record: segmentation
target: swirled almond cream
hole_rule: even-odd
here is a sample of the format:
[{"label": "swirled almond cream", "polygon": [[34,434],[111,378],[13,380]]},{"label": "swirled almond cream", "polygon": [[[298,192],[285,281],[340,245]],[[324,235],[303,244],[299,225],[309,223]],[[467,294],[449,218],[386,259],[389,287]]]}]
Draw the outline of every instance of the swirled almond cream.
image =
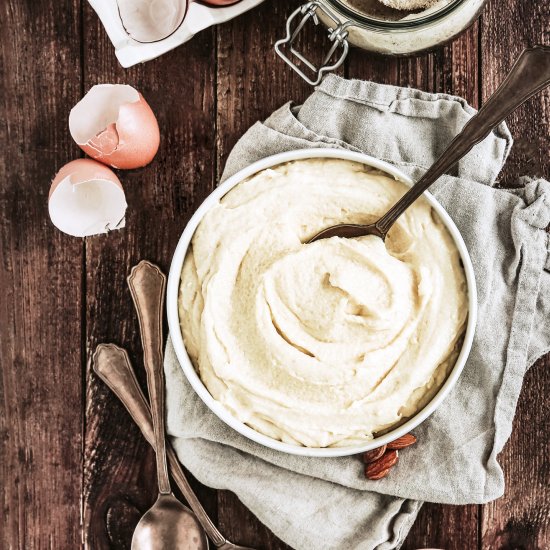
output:
[{"label": "swirled almond cream", "polygon": [[236,418],[262,433],[279,440],[309,447],[346,446],[372,439],[373,435],[412,415],[431,398],[456,360],[458,344],[467,318],[467,289],[460,258],[451,236],[428,203],[421,198],[398,220],[385,241],[372,236],[355,239],[334,238],[303,244],[321,229],[341,222],[370,223],[384,213],[407,190],[404,184],[361,164],[343,160],[313,159],[288,163],[260,172],[235,187],[205,215],[196,231],[184,263],[180,293],[180,320],[186,348],[201,378],[213,397],[224,405]]}]

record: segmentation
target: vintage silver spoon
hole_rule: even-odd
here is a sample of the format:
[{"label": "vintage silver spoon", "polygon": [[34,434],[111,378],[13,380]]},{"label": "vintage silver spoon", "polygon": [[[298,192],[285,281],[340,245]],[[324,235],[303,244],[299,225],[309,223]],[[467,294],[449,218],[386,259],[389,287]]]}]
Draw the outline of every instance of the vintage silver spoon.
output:
[{"label": "vintage silver spoon", "polygon": [[[113,344],[99,344],[93,356],[93,368],[96,373],[118,397],[153,448],[155,444],[150,408],[137,380],[128,355],[125,350]],[[201,525],[210,539],[219,550],[253,550],[250,548],[236,545],[225,539],[210,519],[187,480],[186,476],[172,447],[167,440],[166,451],[169,465],[173,478],[192,509]],[[193,530],[199,526],[193,525],[189,530]]]},{"label": "vintage silver spoon", "polygon": [[368,225],[350,224],[342,224],[329,227],[315,235],[309,242],[336,236],[346,238],[374,235],[384,239],[392,226],[402,213],[443,174],[471,150],[473,146],[481,141],[499,124],[524,102],[550,84],[550,47],[539,45],[524,50],[501,85],[480,109],[476,115],[471,118],[438,159],[418,182],[410,188],[394,206],[376,222]]},{"label": "vintage silver spoon", "polygon": [[166,278],[159,268],[148,262],[141,262],[131,270],[128,282],[134,303],[138,314],[151,407],[156,454],[157,476],[159,493],[156,501],[140,520],[134,532],[131,546],[132,550],[196,550],[208,549],[208,541],[195,515],[175,497],[171,490],[166,459],[164,389],[162,341],[162,320]]}]

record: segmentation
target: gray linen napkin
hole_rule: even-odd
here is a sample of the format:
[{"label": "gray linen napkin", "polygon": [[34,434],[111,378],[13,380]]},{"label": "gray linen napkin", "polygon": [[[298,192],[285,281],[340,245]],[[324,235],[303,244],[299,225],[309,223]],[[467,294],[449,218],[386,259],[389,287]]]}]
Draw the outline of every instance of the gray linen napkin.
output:
[{"label": "gray linen napkin", "polygon": [[[460,162],[454,174],[443,177],[432,191],[459,227],[471,255],[478,283],[479,319],[473,349],[458,384],[437,411],[415,431],[419,443],[402,453],[399,465],[382,481],[365,480],[362,463],[357,457],[324,459],[289,456],[252,443],[225,425],[209,411],[187,383],[169,341],[166,358],[168,429],[180,460],[202,482],[212,487],[231,490],[279,537],[297,549],[387,549],[400,547],[424,501],[459,504],[488,502],[504,492],[504,478],[496,458],[510,435],[515,408],[526,369],[550,348],[550,268],[549,239],[545,229],[550,222],[550,182],[524,178],[521,189],[510,191],[492,187],[513,143],[504,124]],[[414,178],[419,178],[475,111],[460,98],[329,76],[300,108],[285,105],[263,123],[256,123],[240,140],[228,159],[224,179],[255,160],[281,151],[311,147],[333,147],[361,151],[394,164]]]}]

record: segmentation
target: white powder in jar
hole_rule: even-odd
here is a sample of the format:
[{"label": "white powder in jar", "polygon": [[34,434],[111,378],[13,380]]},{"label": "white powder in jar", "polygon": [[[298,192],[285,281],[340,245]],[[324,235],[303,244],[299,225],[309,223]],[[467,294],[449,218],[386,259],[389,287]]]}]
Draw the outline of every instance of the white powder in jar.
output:
[{"label": "white powder in jar", "polygon": [[[399,2],[403,4],[416,0],[340,0],[353,10],[367,17],[372,21],[382,21],[396,24],[395,28],[387,27],[376,28],[373,23],[363,27],[358,17],[358,24],[353,24],[347,27],[348,34],[348,40],[351,44],[366,50],[393,55],[405,55],[426,50],[443,43],[456,36],[463,30],[472,23],[487,0],[464,0],[455,4],[454,9],[447,11],[442,17],[437,17],[439,11],[454,3],[454,0],[436,0],[431,2],[429,7],[424,9],[400,11],[390,7],[383,2]],[[320,14],[320,17],[328,27],[333,23]],[[400,22],[408,22],[409,26],[399,28]],[[432,19],[427,23],[423,23],[428,17]],[[418,20],[418,25],[413,24]]]},{"label": "white powder in jar", "polygon": [[348,5],[360,13],[372,18],[384,21],[399,21],[405,19],[414,19],[434,13],[448,5],[453,0],[343,0],[343,3]]},{"label": "white powder in jar", "polygon": [[410,11],[420,9],[426,9],[430,7],[438,1],[436,0],[378,0],[389,7],[399,10],[405,10]]}]

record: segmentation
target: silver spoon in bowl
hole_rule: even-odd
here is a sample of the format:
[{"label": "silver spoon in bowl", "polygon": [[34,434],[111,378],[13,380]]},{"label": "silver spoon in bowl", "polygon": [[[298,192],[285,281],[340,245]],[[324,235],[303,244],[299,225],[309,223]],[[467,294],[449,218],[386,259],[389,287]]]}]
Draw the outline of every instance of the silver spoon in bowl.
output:
[{"label": "silver spoon in bowl", "polygon": [[165,428],[164,385],[162,355],[162,320],[166,278],[159,268],[144,260],[132,269],[128,282],[139,320],[151,407],[155,444],[158,486],[159,492],[157,500],[141,519],[135,529],[131,546],[132,550],[179,550],[204,550],[208,548],[208,541],[195,515],[173,495],[169,480],[166,453]]},{"label": "silver spoon in bowl", "polygon": [[538,45],[524,50],[501,85],[474,116],[468,122],[436,161],[418,182],[409,189],[397,203],[375,223],[366,225],[352,224],[341,224],[329,227],[318,233],[308,241],[309,243],[322,239],[333,237],[351,238],[372,235],[385,239],[391,227],[406,209],[443,174],[471,150],[473,146],[483,140],[500,123],[528,99],[550,84],[550,47]]}]

